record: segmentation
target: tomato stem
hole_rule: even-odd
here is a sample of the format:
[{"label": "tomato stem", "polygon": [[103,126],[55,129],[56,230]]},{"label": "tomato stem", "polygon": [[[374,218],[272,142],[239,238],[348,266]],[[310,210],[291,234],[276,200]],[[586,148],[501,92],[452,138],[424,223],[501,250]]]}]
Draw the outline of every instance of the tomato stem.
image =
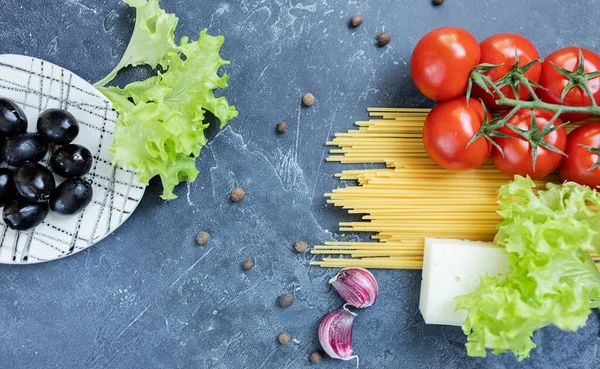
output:
[{"label": "tomato stem", "polygon": [[[591,152],[593,154],[600,156],[600,148],[593,147],[581,144],[580,145],[580,146]],[[598,161],[591,166],[588,170],[589,171],[600,167],[600,158]]]},{"label": "tomato stem", "polygon": [[[499,66],[485,64],[474,68],[470,76],[471,81],[484,88],[486,91],[490,92],[489,87],[493,90],[498,98],[495,102],[499,105],[507,106],[513,108],[510,114],[506,116],[504,120],[506,121],[520,109],[539,109],[563,113],[581,113],[595,115],[600,115],[600,109],[588,84],[589,80],[600,76],[599,72],[584,73],[583,68],[585,62],[581,50],[580,51],[578,67],[572,72],[557,66],[554,67],[566,77],[569,81],[563,92],[563,97],[573,88],[579,88],[585,92],[589,97],[591,102],[591,106],[572,106],[557,104],[546,103],[539,98],[535,92],[534,87],[543,88],[536,83],[534,83],[525,76],[525,71],[530,68],[533,63],[521,68],[513,67],[506,75],[495,82],[490,79],[485,73],[489,70]],[[506,79],[511,79],[521,84],[528,90],[531,95],[531,100],[525,101],[509,98],[502,92],[501,87],[508,85]],[[538,59],[533,62],[539,62]]]},{"label": "tomato stem", "polygon": [[511,116],[517,111],[521,109],[538,109],[564,113],[582,113],[594,115],[600,115],[600,106],[598,106],[586,82],[584,88],[585,92],[589,95],[592,102],[591,106],[572,106],[557,104],[547,103],[539,99],[529,80],[524,76],[518,80],[527,88],[531,94],[532,100],[523,101],[506,97],[499,87],[487,76],[480,73],[475,70],[471,72],[472,78],[476,78],[485,81],[486,85],[492,88],[498,97],[496,101],[498,105],[508,106],[513,108],[512,114],[508,114]]},{"label": "tomato stem", "polygon": [[[551,133],[571,123],[565,122],[559,125],[554,124],[562,113],[579,113],[600,116],[600,109],[588,84],[589,80],[600,77],[600,71],[585,73],[583,53],[580,48],[578,64],[574,71],[570,71],[556,65],[552,64],[555,69],[565,76],[568,81],[562,92],[561,104],[553,104],[542,101],[536,93],[534,88],[545,88],[525,77],[525,72],[540,60],[535,60],[522,67],[518,67],[518,55],[514,65],[503,77],[494,81],[485,73],[501,65],[482,64],[474,68],[470,73],[467,97],[469,97],[473,83],[479,86],[492,95],[495,93],[497,98],[496,105],[513,108],[506,114],[488,121],[485,116],[480,131],[475,134],[469,142],[467,146],[482,137],[489,141],[504,155],[499,145],[495,142],[494,138],[515,138],[497,130],[506,126],[531,144],[533,167],[535,171],[538,147],[542,147],[565,156],[565,153],[548,143],[544,138],[547,134]],[[562,101],[569,91],[574,88],[580,88],[590,99],[591,104],[587,106],[575,106],[563,105]],[[522,130],[507,122],[521,109],[531,109],[532,123],[529,131]],[[554,113],[553,117],[542,130],[538,129],[533,109],[546,110]],[[524,101],[518,99],[518,87],[519,83],[527,89],[531,96],[530,100]],[[505,86],[510,86],[516,98],[509,98],[501,91]],[[600,161],[593,168],[600,166]],[[599,150],[591,152],[599,154]],[[482,101],[485,113],[485,106]]]},{"label": "tomato stem", "polygon": [[541,101],[520,101],[503,97],[497,100],[497,104],[504,105],[514,107],[520,109],[539,109],[546,110],[554,112],[561,111],[561,113],[584,113],[594,115],[600,115],[600,107],[593,104],[589,106],[582,107],[576,106],[570,106],[546,103]]},{"label": "tomato stem", "polygon": [[507,121],[515,115],[520,109],[520,107],[513,107],[513,108],[507,115],[503,117],[503,119],[505,122]]},{"label": "tomato stem", "polygon": [[519,79],[519,82],[525,86],[528,90],[533,100],[534,101],[538,102],[541,101],[535,92],[532,86],[527,78],[521,75]]}]

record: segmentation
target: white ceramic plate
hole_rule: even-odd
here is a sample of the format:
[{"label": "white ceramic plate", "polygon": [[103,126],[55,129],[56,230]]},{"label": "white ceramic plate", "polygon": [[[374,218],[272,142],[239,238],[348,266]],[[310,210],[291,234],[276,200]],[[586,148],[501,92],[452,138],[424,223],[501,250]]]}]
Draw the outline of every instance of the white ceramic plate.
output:
[{"label": "white ceramic plate", "polygon": [[[45,221],[33,230],[18,232],[8,229],[4,223],[0,221],[0,263],[15,264],[37,263],[54,260],[76,253],[93,245],[107,236],[122,224],[133,212],[142,198],[145,187],[137,181],[134,172],[111,165],[112,155],[108,149],[111,145],[117,115],[109,101],[102,94],[86,81],[65,69],[40,59],[18,55],[0,55],[0,96],[11,99],[23,109],[27,116],[29,124],[28,131],[35,132],[38,114],[49,108],[60,108],[69,111],[79,121],[80,127],[79,135],[74,142],[88,148],[94,156],[94,163],[92,169],[84,178],[93,184],[93,201],[80,215],[64,216],[50,212]],[[62,180],[56,176],[57,184]],[[47,164],[48,156],[43,163]]]}]

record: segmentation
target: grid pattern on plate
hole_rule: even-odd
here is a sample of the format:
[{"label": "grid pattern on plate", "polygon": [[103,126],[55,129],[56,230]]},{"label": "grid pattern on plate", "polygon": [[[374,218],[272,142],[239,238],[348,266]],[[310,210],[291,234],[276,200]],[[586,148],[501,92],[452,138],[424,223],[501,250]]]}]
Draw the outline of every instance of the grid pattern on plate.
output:
[{"label": "grid pattern on plate", "polygon": [[[76,117],[80,124],[80,132],[74,143],[83,145],[89,149],[95,157],[93,167],[85,177],[93,186],[93,199],[90,205],[80,214],[68,217],[51,213],[41,225],[30,231],[18,232],[8,229],[4,223],[0,221],[0,263],[22,264],[55,260],[82,250],[101,240],[123,223],[135,209],[143,195],[145,187],[136,180],[135,172],[111,165],[112,155],[108,149],[111,144],[117,116],[110,103],[104,96],[86,81],[66,70],[51,63],[34,58],[17,55],[0,55],[0,96],[11,99],[24,110],[28,118],[30,132],[36,130],[37,116],[43,111],[50,108],[58,108],[67,110]],[[56,176],[57,184],[62,180]],[[42,163],[47,164],[49,156]]]}]

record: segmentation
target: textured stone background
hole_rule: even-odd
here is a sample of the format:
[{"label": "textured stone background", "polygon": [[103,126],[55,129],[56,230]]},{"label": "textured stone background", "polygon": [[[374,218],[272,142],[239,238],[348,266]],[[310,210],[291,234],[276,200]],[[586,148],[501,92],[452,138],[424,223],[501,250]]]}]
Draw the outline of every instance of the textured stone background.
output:
[{"label": "textured stone background", "polygon": [[[309,256],[292,253],[291,244],[301,238],[312,244],[331,239],[354,239],[358,236],[337,234],[337,221],[351,219],[342,211],[326,205],[322,194],[341,185],[333,176],[342,166],[324,163],[326,141],[334,132],[348,130],[356,119],[365,119],[367,106],[431,106],[412,86],[407,66],[413,46],[424,33],[441,25],[457,25],[469,29],[480,39],[501,31],[519,32],[534,41],[543,56],[564,45],[580,45],[599,51],[596,1],[526,0],[450,0],[435,9],[428,0],[372,0],[368,1],[302,0],[163,0],[163,7],[181,17],[177,35],[195,35],[204,27],[227,38],[222,55],[232,63],[224,69],[231,77],[227,96],[238,108],[241,116],[222,132],[211,131],[211,141],[198,164],[202,174],[194,184],[179,187],[180,199],[166,203],[160,200],[158,183],[152,183],[136,213],[113,235],[91,249],[63,260],[35,266],[1,266],[0,273],[0,368],[305,368],[309,353],[318,348],[316,332],[320,317],[342,303],[325,282],[335,271],[308,267]],[[538,348],[529,360],[518,364],[512,355],[482,359],[467,358],[464,348],[465,338],[458,328],[425,325],[418,311],[419,271],[375,271],[382,291],[377,305],[358,314],[353,340],[363,368],[597,368],[600,361],[597,313],[592,314],[586,328],[575,334],[548,328],[534,335]],[[0,53],[20,53],[43,58],[67,68],[92,82],[101,78],[115,65],[125,48],[134,20],[134,13],[118,0],[0,0]],[[276,307],[276,296],[293,290],[297,302],[286,311]],[[243,204],[232,205],[227,197],[233,186],[244,186],[248,194]],[[210,230],[214,239],[205,249],[194,246],[194,235],[200,230]],[[374,36],[383,29],[392,33],[392,43],[384,49],[374,48]],[[318,100],[311,109],[300,108],[300,95],[311,90]],[[346,27],[350,15],[359,12],[366,20],[357,31]],[[286,329],[298,342],[285,346],[276,344],[277,334]],[[355,368],[355,362],[324,361],[321,368]],[[244,275],[239,263],[247,257],[256,258],[256,268]],[[280,119],[290,123],[290,131],[278,136],[273,128]],[[121,82],[138,72],[123,73]]]}]

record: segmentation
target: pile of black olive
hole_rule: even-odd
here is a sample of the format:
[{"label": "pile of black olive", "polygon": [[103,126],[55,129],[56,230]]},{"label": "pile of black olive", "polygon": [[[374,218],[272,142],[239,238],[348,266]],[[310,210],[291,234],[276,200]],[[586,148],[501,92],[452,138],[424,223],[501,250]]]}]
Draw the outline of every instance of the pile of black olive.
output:
[{"label": "pile of black olive", "polygon": [[[4,221],[9,228],[16,230],[26,230],[37,226],[45,219],[50,209],[58,214],[71,215],[80,212],[91,202],[93,193],[91,184],[82,178],[92,167],[93,158],[91,152],[83,146],[71,143],[79,134],[79,124],[73,115],[64,110],[51,109],[44,111],[37,119],[37,133],[27,133],[28,122],[23,110],[11,100],[0,97],[0,162],[6,162],[9,167],[0,168],[0,206],[4,207],[2,214]],[[55,148],[49,162],[51,171],[67,179],[57,186],[53,174],[47,167],[39,163],[48,153],[51,144]]]}]

